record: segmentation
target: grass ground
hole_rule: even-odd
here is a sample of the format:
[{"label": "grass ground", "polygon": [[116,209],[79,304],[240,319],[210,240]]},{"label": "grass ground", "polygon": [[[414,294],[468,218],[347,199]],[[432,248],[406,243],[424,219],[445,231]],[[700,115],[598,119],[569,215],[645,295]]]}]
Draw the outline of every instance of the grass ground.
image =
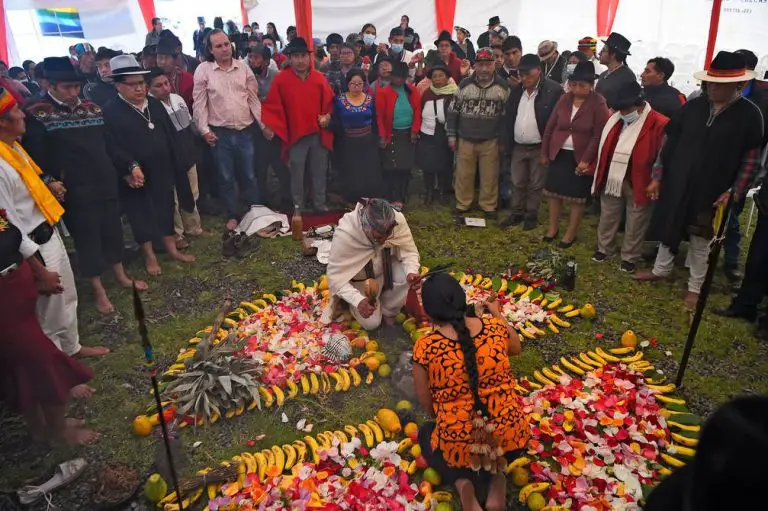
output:
[{"label": "grass ground", "polygon": [[[129,292],[110,289],[118,313],[106,318],[93,312],[90,291],[80,284],[80,324],[84,344],[107,344],[114,352],[106,358],[88,363],[94,368],[96,395],[86,403],[77,404],[72,411],[104,435],[94,447],[49,450],[30,442],[19,419],[0,411],[0,491],[9,491],[34,478],[48,477],[54,465],[76,454],[87,457],[95,468],[102,462],[123,461],[146,475],[156,455],[152,440],[132,436],[131,420],[149,404],[149,380],[141,367],[141,354]],[[597,264],[590,260],[595,241],[596,217],[586,218],[579,243],[567,251],[579,262],[576,291],[567,294],[569,303],[594,303],[599,314],[593,324],[582,321],[560,335],[525,343],[523,354],[512,362],[517,374],[530,374],[533,369],[555,362],[562,354],[573,354],[598,344],[613,346],[623,331],[632,328],[642,340],[656,338],[659,348],[648,353],[672,377],[681,354],[691,316],[681,307],[687,274],[680,269],[674,282],[651,285],[637,284],[618,270],[618,260]],[[149,280],[151,289],[143,295],[149,318],[150,335],[161,363],[168,365],[197,329],[209,325],[226,295],[242,301],[255,293],[285,288],[292,278],[305,279],[318,278],[323,267],[300,257],[297,244],[289,238],[267,240],[245,260],[222,260],[217,235],[195,240],[191,250],[199,259],[193,267],[163,261],[164,276]],[[303,435],[291,426],[303,417],[323,431],[370,418],[378,407],[393,404],[399,399],[387,382],[379,381],[370,387],[320,400],[301,398],[287,403],[284,409],[248,413],[208,428],[183,431],[184,475],[245,450],[247,441],[260,434],[267,436],[255,445],[260,448],[290,441]],[[690,361],[682,393],[698,413],[706,415],[717,405],[740,393],[768,393],[768,359],[766,346],[755,340],[748,324],[712,315],[711,307],[727,305],[726,282],[719,276]],[[447,208],[415,206],[406,213],[425,266],[453,261],[458,269],[471,268],[488,275],[505,271],[510,264],[525,264],[535,250],[546,246],[541,240],[543,228],[525,233],[518,228],[504,231],[493,225],[485,229],[456,228]],[[393,359],[409,345],[405,336],[396,331],[383,336],[384,349]],[[63,490],[53,498],[70,502],[60,509],[90,509],[82,489],[79,503]],[[130,269],[137,277],[147,277],[136,262]],[[283,410],[290,419],[289,425],[280,422]],[[218,221],[208,220],[208,229],[218,228]],[[597,332],[606,335],[601,341],[594,338]]]}]

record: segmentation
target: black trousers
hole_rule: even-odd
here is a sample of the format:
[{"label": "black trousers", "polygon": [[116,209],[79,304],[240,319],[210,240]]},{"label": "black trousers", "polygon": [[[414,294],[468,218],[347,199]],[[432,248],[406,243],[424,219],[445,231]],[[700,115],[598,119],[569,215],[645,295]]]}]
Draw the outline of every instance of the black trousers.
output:
[{"label": "black trousers", "polygon": [[120,215],[120,206],[117,199],[95,201],[85,204],[67,204],[64,221],[73,239],[77,256],[79,272],[81,277],[88,278],[99,276],[109,267],[122,261],[123,251],[123,233]]},{"label": "black trousers", "polygon": [[[254,163],[258,189],[262,196],[262,200],[266,201],[268,205],[274,208],[285,204],[292,205],[291,188],[291,177],[289,168],[282,158],[282,143],[280,139],[274,136],[272,140],[267,140],[257,125],[254,129],[255,153]],[[279,188],[277,193],[278,197],[269,192],[268,179],[270,166],[277,179]]]},{"label": "black trousers", "polygon": [[163,237],[175,235],[173,220],[175,208],[173,187],[157,183],[137,189],[130,189],[126,187],[121,193],[121,200],[136,242],[140,244],[149,242],[160,243]]},{"label": "black trousers", "polygon": [[[731,306],[735,310],[749,314],[755,314],[768,289],[768,215],[760,214],[748,253],[743,281],[740,289]],[[761,328],[768,328],[768,316],[764,316],[761,320]]]},{"label": "black trousers", "polygon": [[385,170],[383,174],[386,190],[386,199],[391,202],[398,202],[405,203],[408,195],[408,188],[410,180],[410,169],[397,169],[393,170]]}]

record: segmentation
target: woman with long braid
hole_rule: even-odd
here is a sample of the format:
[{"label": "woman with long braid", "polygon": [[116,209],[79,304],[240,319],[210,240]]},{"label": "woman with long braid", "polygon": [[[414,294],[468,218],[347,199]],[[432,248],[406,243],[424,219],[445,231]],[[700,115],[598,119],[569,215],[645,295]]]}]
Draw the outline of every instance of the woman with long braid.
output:
[{"label": "woman with long braid", "polygon": [[[436,419],[419,430],[419,441],[424,457],[442,476],[444,482],[456,485],[464,511],[500,511],[506,509],[506,487],[505,470],[507,463],[521,455],[529,437],[529,430],[520,399],[514,389],[516,383],[510,367],[509,356],[519,354],[521,350],[519,338],[502,317],[497,302],[487,303],[485,307],[490,315],[481,318],[468,316],[465,293],[457,281],[447,274],[436,274],[423,282],[422,299],[425,311],[438,328],[435,332],[419,339],[413,349],[413,370],[416,389],[420,405]],[[485,507],[481,506],[477,497],[478,489],[489,486]]]}]

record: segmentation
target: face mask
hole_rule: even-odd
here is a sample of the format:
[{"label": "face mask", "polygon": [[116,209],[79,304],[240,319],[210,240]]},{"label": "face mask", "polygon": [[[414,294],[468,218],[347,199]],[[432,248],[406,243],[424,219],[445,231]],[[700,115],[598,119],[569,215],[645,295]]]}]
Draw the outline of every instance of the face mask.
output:
[{"label": "face mask", "polygon": [[269,48],[270,55],[274,55],[274,47],[270,46],[267,46],[268,50]]},{"label": "face mask", "polygon": [[403,51],[404,47],[404,45],[402,44],[392,44],[391,47],[392,51],[397,54],[401,53]]},{"label": "face mask", "polygon": [[366,33],[367,34],[363,34],[363,41],[365,45],[369,46],[375,43],[376,37],[374,34],[370,34]]},{"label": "face mask", "polygon": [[576,68],[576,64],[567,64],[566,69],[566,71],[568,75],[572,74],[575,70]]},{"label": "face mask", "polygon": [[622,115],[623,122],[626,124],[630,124],[634,122],[640,117],[640,113],[636,110],[626,115]]}]

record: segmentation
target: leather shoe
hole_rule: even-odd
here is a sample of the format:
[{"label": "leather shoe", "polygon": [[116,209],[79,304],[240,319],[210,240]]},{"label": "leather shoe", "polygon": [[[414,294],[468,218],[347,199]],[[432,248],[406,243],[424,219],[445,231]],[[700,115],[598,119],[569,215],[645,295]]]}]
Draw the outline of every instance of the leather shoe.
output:
[{"label": "leather shoe", "polygon": [[506,228],[518,225],[523,222],[523,218],[518,215],[511,215],[500,223],[500,227]]},{"label": "leather shoe", "polygon": [[754,322],[757,317],[756,311],[749,312],[735,308],[732,305],[727,308],[721,308],[713,309],[713,311],[716,315],[729,318],[736,318],[745,320],[750,322]]},{"label": "leather shoe", "polygon": [[649,269],[633,274],[632,278],[637,281],[654,282],[664,280],[666,279],[666,277],[658,276],[653,273],[651,269]]},{"label": "leather shoe", "polygon": [[740,282],[743,278],[743,274],[739,271],[737,267],[726,266],[723,268],[723,272],[726,278],[732,283]]},{"label": "leather shoe", "polygon": [[526,219],[523,224],[523,231],[529,231],[533,230],[537,227],[538,223],[539,222],[535,219]]}]

